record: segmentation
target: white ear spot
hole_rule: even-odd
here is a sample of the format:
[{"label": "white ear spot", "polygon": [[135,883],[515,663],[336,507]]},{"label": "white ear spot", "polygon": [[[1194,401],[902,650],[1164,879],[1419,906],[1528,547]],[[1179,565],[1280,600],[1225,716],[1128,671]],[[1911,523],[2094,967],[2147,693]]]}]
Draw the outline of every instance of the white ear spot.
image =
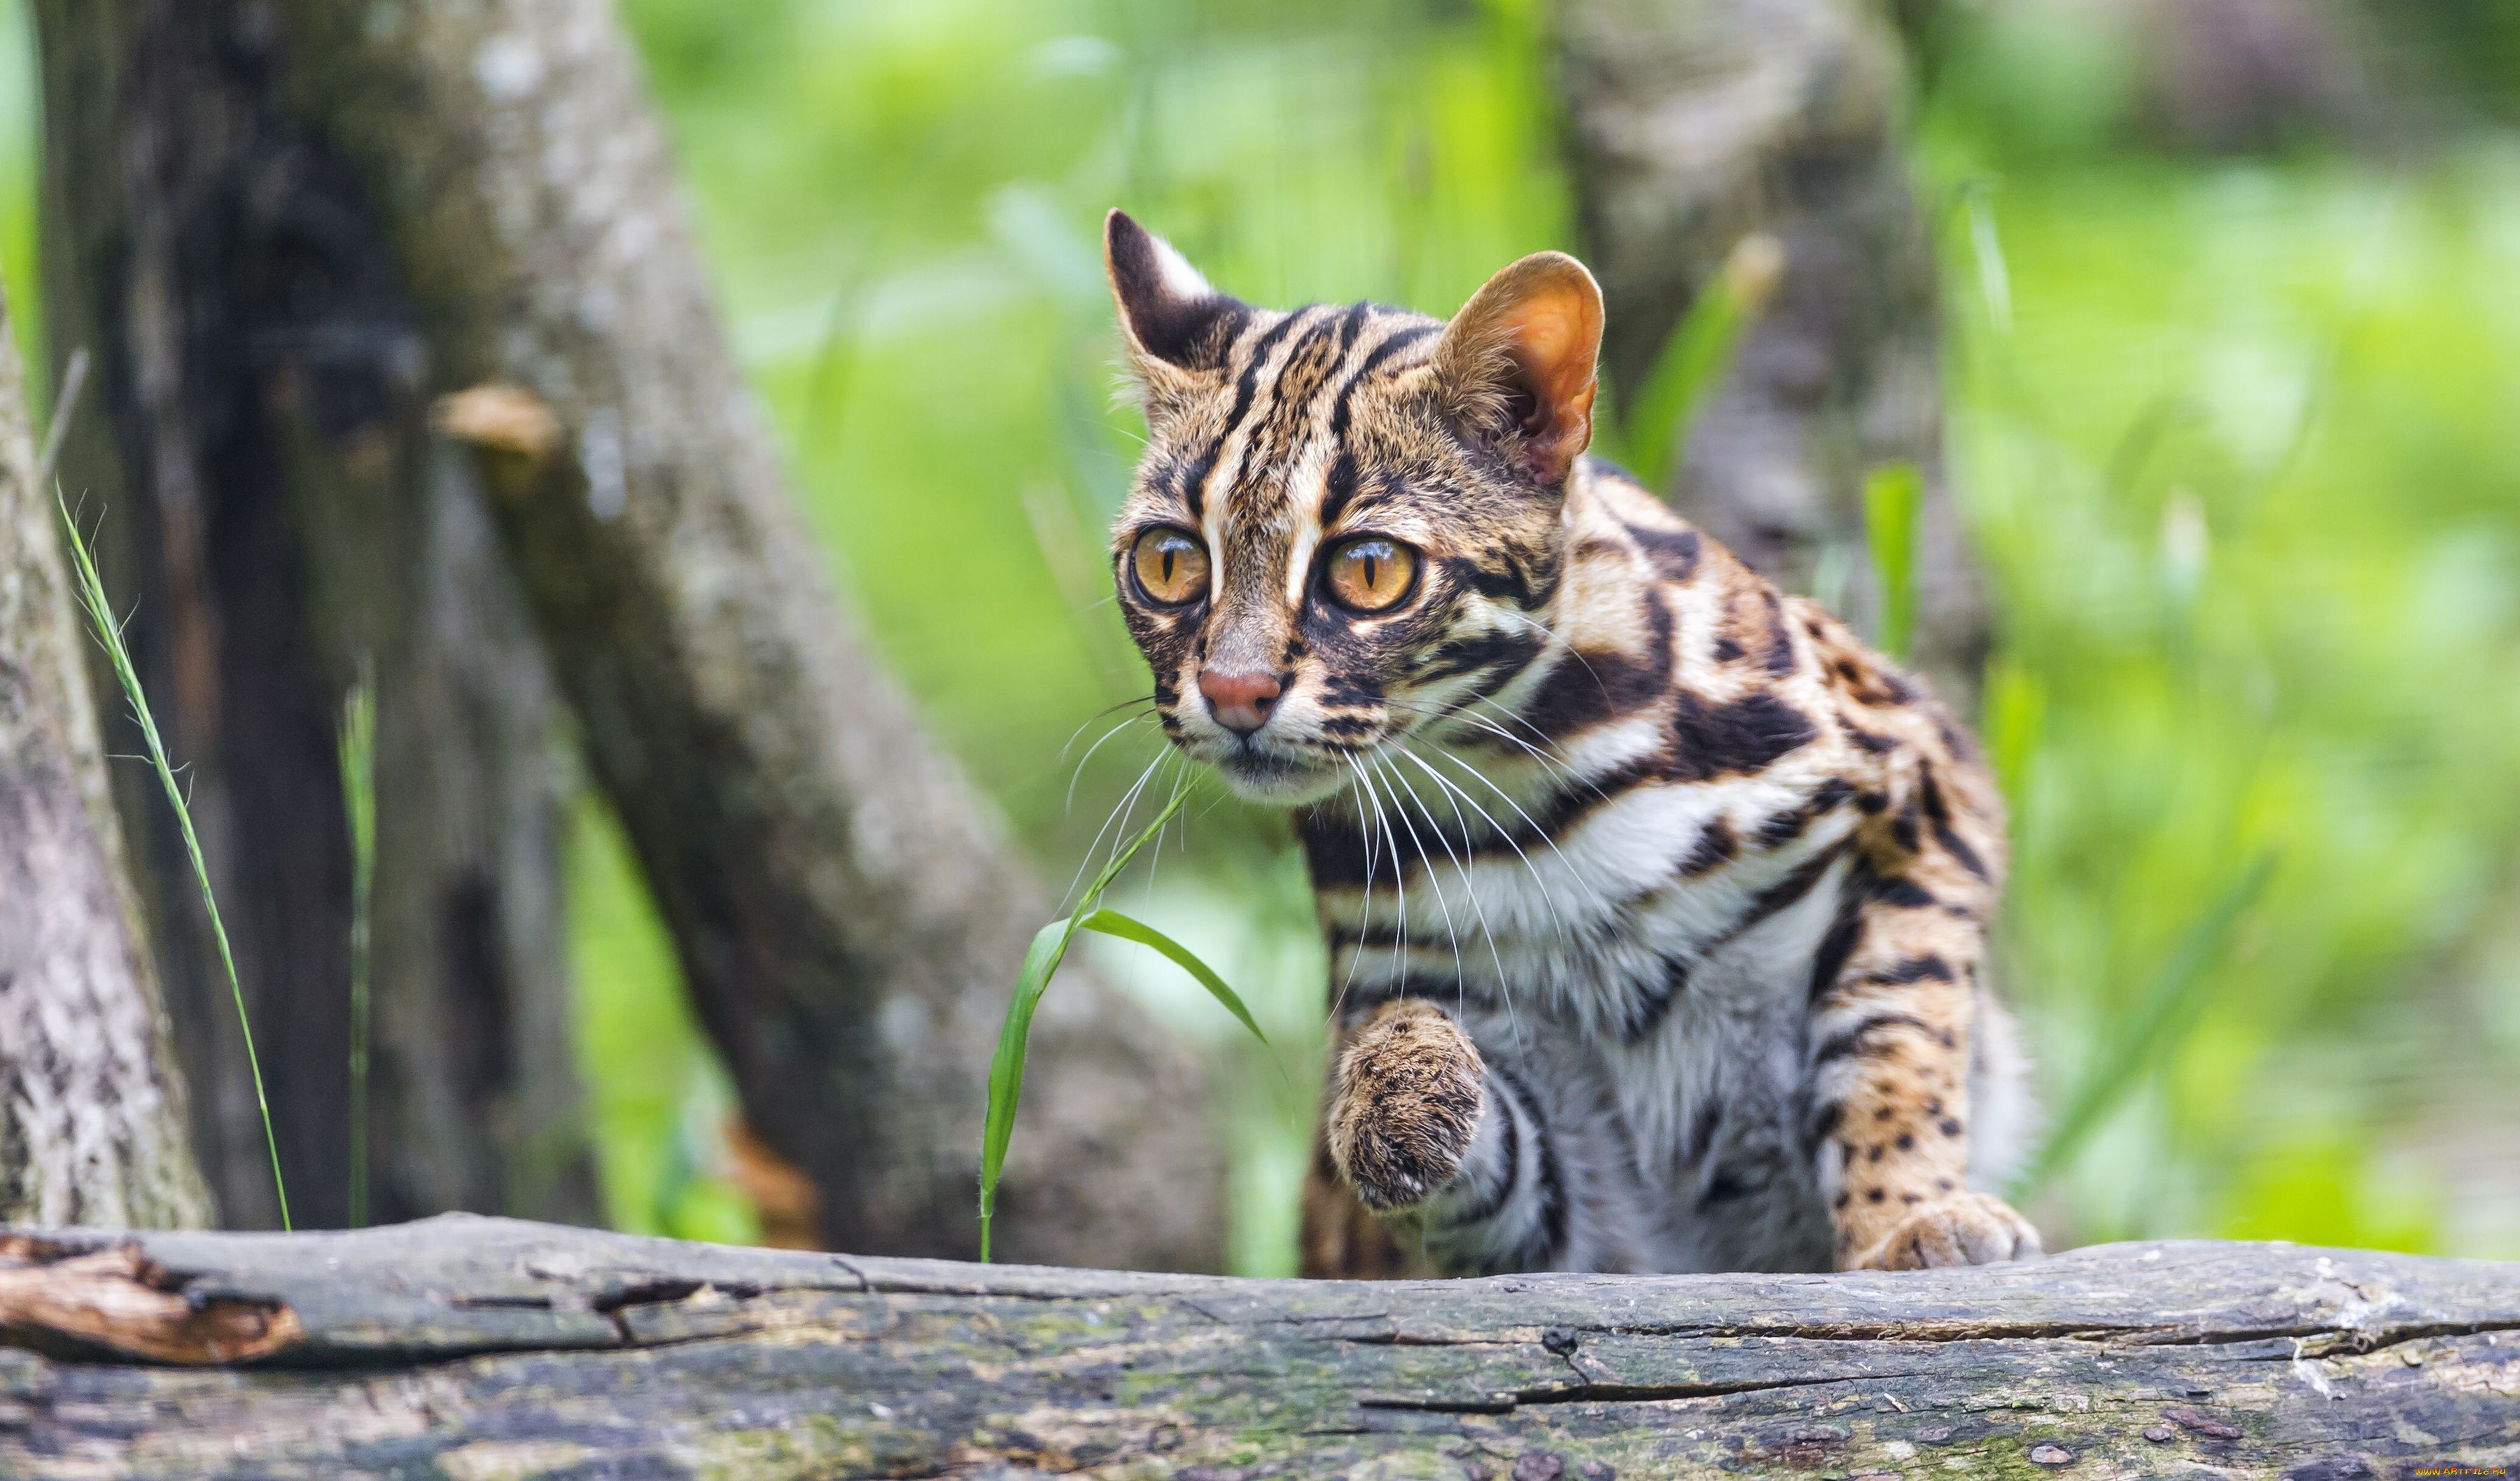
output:
[{"label": "white ear spot", "polygon": [[1148,235],[1164,291],[1173,297],[1188,300],[1201,299],[1214,295],[1215,290],[1179,250],[1163,238]]},{"label": "white ear spot", "polygon": [[1106,216],[1104,247],[1105,264],[1120,321],[1148,385],[1150,414],[1166,368],[1196,371],[1214,370],[1235,330],[1250,316],[1248,307],[1215,291],[1179,251],[1117,209]]}]

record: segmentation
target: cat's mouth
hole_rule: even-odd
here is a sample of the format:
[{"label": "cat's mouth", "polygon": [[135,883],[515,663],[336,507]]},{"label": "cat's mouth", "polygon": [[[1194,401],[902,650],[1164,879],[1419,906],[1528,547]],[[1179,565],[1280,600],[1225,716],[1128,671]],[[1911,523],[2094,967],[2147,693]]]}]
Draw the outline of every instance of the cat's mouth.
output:
[{"label": "cat's mouth", "polygon": [[1319,801],[1339,790],[1349,774],[1331,758],[1282,745],[1255,744],[1249,738],[1228,743],[1208,759],[1232,789],[1245,800],[1286,807]]}]

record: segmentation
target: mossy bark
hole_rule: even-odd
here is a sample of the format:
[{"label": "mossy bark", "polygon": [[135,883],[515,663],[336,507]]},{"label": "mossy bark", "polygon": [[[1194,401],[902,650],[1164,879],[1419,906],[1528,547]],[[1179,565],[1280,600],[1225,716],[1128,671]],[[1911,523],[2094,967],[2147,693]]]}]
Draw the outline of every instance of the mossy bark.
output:
[{"label": "mossy bark", "polygon": [[2200,1475],[2316,1481],[2520,1464],[2520,1268],[2363,1252],[2206,1242],[2110,1245],[2033,1264],[1908,1274],[1636,1278],[1558,1276],[1373,1283],[1238,1280],[740,1250],[453,1217],[346,1236],[28,1234],[0,1241],[0,1471],[27,1478],[677,1477],[784,1478],[1077,1475],[1107,1478],[1423,1477],[1568,1481],[1704,1475]]}]

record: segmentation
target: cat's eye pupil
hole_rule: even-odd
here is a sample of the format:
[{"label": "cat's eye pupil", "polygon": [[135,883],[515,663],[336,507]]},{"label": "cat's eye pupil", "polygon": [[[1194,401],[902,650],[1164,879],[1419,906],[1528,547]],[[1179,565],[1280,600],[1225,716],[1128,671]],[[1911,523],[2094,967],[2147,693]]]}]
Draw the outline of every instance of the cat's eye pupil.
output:
[{"label": "cat's eye pupil", "polygon": [[1146,530],[1136,540],[1132,556],[1137,587],[1146,600],[1164,606],[1186,606],[1203,596],[1208,572],[1203,549],[1188,531],[1168,526]]},{"label": "cat's eye pupil", "polygon": [[1327,596],[1337,605],[1354,611],[1372,613],[1393,608],[1411,592],[1418,555],[1409,547],[1381,536],[1359,536],[1333,546],[1323,575]]}]

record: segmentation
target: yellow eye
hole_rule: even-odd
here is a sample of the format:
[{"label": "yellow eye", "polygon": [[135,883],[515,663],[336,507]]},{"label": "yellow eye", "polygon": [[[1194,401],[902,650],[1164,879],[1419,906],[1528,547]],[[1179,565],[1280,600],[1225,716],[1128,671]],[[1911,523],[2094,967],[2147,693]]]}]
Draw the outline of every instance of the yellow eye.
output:
[{"label": "yellow eye", "polygon": [[1205,595],[1209,568],[1204,549],[1195,536],[1176,527],[1160,526],[1148,529],[1137,538],[1132,553],[1132,564],[1139,587],[1148,600],[1163,606],[1184,606]]},{"label": "yellow eye", "polygon": [[1418,565],[1418,552],[1386,537],[1370,535],[1346,539],[1331,550],[1325,566],[1325,583],[1329,595],[1341,606],[1362,612],[1377,612],[1394,606],[1412,592]]}]

